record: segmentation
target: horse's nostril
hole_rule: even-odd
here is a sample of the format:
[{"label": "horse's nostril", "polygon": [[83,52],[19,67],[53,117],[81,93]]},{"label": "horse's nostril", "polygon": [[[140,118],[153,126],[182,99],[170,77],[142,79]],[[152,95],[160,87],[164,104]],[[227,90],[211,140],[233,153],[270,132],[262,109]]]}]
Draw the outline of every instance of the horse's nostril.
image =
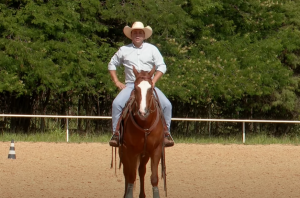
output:
[{"label": "horse's nostril", "polygon": [[142,117],[143,116],[146,114],[143,112],[139,111],[139,113]]}]

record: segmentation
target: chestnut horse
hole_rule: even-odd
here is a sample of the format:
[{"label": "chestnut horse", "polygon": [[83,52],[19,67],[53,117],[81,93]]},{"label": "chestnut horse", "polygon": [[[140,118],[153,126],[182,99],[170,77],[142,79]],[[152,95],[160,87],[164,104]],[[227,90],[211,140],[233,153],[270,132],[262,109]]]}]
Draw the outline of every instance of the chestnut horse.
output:
[{"label": "chestnut horse", "polygon": [[155,90],[154,89],[151,78],[155,71],[155,66],[150,72],[142,71],[139,73],[133,66],[133,71],[136,77],[135,86],[132,94],[127,106],[127,113],[123,115],[123,131],[121,139],[121,145],[119,149],[120,165],[123,164],[123,172],[125,179],[125,191],[124,198],[133,198],[133,187],[136,179],[137,169],[140,177],[140,192],[139,197],[142,198],[146,197],[144,189],[144,179],[146,171],[146,165],[151,158],[151,183],[153,187],[153,197],[159,198],[158,179],[158,164],[162,158],[162,176],[164,180],[164,189],[166,192],[166,181],[163,139],[164,139],[163,127],[164,121],[160,106],[159,101],[154,95]]}]

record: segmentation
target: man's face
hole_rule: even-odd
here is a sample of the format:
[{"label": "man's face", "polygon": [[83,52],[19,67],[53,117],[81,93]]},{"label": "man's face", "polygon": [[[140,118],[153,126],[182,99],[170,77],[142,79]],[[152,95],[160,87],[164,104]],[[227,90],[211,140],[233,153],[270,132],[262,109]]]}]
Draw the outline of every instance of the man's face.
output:
[{"label": "man's face", "polygon": [[140,47],[143,42],[145,38],[145,34],[143,30],[137,29],[136,30],[132,30],[131,35],[132,42],[133,42],[136,47]]}]

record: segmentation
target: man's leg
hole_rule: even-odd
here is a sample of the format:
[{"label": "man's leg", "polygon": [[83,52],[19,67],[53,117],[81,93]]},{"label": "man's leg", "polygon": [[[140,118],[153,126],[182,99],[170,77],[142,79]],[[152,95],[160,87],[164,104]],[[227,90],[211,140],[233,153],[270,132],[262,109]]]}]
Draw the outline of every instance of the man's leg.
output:
[{"label": "man's leg", "polygon": [[131,93],[134,88],[134,84],[132,83],[127,83],[125,88],[120,92],[114,100],[112,104],[112,123],[113,135],[109,143],[111,147],[112,146],[116,146],[115,147],[119,146],[119,126],[120,122],[119,122],[123,108],[125,107],[125,105],[129,98]]},{"label": "man's leg", "polygon": [[173,139],[170,134],[170,129],[172,114],[172,105],[166,96],[156,87],[155,88],[156,92],[158,96],[161,106],[164,117],[166,124],[167,129],[163,129],[165,130],[165,138],[164,140],[166,148],[174,145],[174,143]]}]

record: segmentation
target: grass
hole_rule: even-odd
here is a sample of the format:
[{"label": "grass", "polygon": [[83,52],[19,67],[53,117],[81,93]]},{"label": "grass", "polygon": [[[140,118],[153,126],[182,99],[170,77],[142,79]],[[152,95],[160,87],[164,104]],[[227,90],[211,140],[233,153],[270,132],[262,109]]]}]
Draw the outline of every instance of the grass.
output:
[{"label": "grass", "polygon": [[[12,133],[6,132],[0,133],[0,141],[4,142],[7,141],[11,141],[13,138],[15,141],[32,142],[66,142],[66,132],[61,130],[53,130],[53,131],[41,133],[30,133],[26,134],[22,133]],[[207,137],[193,136],[189,137],[179,136],[175,136],[173,137],[176,143],[199,144],[243,144],[242,139],[242,134],[237,136],[219,137]],[[245,145],[255,145],[260,144],[264,145],[273,144],[280,144],[299,145],[300,141],[300,136],[288,136],[278,137],[270,136],[265,134],[251,135],[246,134]],[[81,135],[77,133],[71,133],[69,136],[69,143],[83,143],[94,142],[107,143],[111,137],[111,133],[97,134],[87,134]]]},{"label": "grass", "polygon": [[[245,145],[256,145],[261,144],[259,145],[278,144],[300,145],[300,136],[289,136],[277,137],[271,136],[264,134],[258,134],[254,135],[246,135],[245,140]],[[218,137],[196,137],[198,136],[186,137],[181,136],[177,137],[174,137],[175,141],[175,142],[180,143],[201,144],[243,144],[242,135],[242,134],[238,136]]]},{"label": "grass", "polygon": [[[66,131],[58,130],[54,130],[49,132],[29,133],[28,134],[22,133],[15,133],[3,132],[2,136],[0,133],[0,141],[11,141],[13,138],[15,141],[30,142],[67,142]],[[108,142],[111,135],[107,133],[105,134],[100,135],[94,134],[89,134],[81,135],[77,133],[73,133],[69,134],[69,142],[73,143],[90,142]]]},{"label": "grass", "polygon": [[279,137],[269,136],[265,134],[259,134],[261,135],[250,136],[248,139],[246,135],[246,144],[282,144],[299,145],[300,143],[300,136],[285,136]]}]

